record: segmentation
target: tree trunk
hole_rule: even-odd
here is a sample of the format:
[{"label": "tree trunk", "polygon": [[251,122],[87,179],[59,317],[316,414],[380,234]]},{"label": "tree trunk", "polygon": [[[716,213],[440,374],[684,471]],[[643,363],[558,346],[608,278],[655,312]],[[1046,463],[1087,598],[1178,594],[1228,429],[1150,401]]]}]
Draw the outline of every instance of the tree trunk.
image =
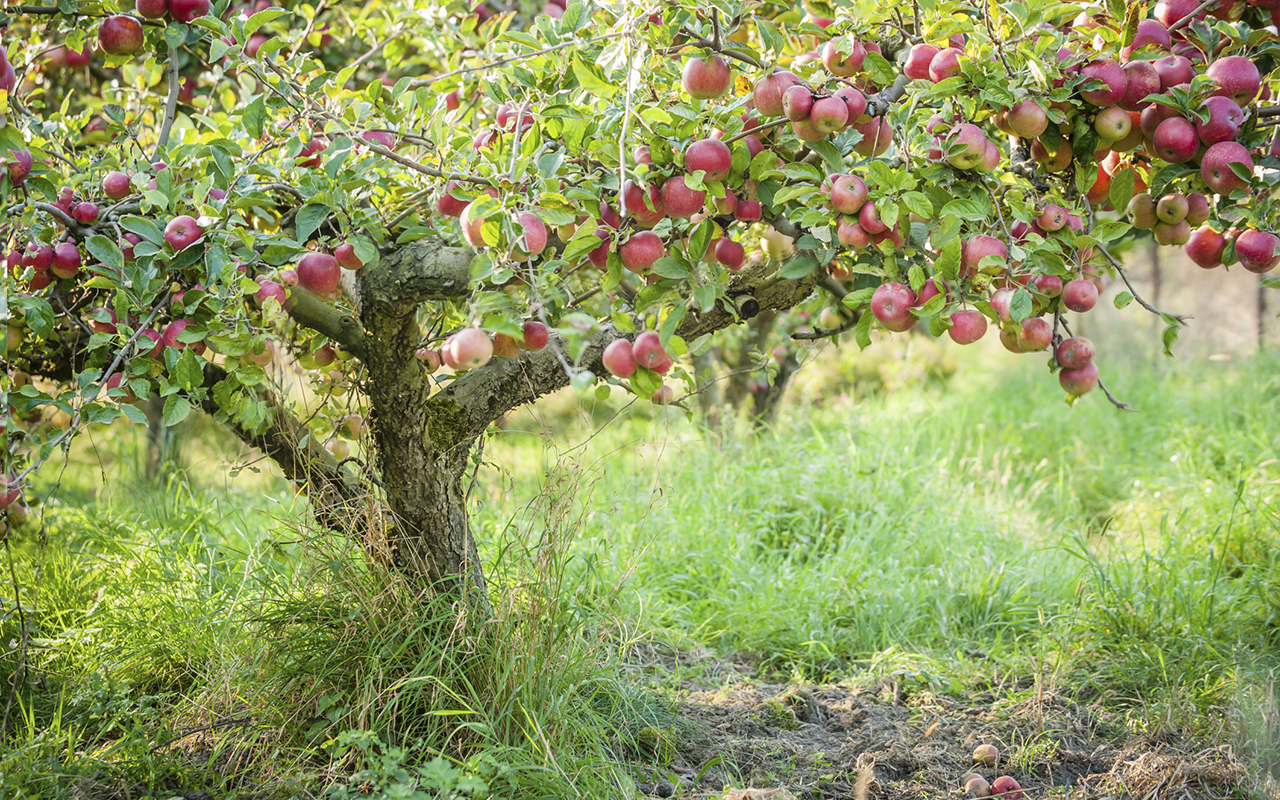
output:
[{"label": "tree trunk", "polygon": [[755,394],[754,398],[753,421],[754,427],[758,429],[771,424],[775,419],[790,379],[801,367],[793,352],[788,352],[780,364],[774,380],[766,386],[764,390]]}]

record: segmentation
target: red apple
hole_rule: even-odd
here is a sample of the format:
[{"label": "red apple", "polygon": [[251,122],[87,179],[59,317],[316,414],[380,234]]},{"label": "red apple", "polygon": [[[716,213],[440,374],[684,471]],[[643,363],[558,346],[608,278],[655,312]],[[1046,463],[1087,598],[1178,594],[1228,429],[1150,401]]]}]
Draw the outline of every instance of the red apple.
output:
[{"label": "red apple", "polygon": [[842,214],[857,214],[868,199],[868,189],[862,178],[856,175],[838,175],[833,182],[831,193],[831,203],[834,210]]},{"label": "red apple", "polygon": [[97,221],[99,214],[99,209],[97,205],[91,202],[82,202],[75,205],[71,211],[71,215],[75,220],[83,225],[90,225]]},{"label": "red apple", "polygon": [[783,115],[783,93],[791,86],[799,83],[799,79],[792,73],[783,69],[770,74],[756,82],[753,91],[753,104],[756,111],[760,114],[771,117],[779,117]]},{"label": "red apple", "polygon": [[619,253],[625,268],[639,274],[647,273],[654,263],[667,254],[663,241],[658,235],[650,231],[641,231],[632,235],[620,248]]},{"label": "red apple", "polygon": [[522,212],[516,217],[522,234],[517,237],[512,255],[513,259],[523,261],[541,254],[545,249],[548,239],[548,232],[544,222],[537,216],[530,212]]},{"label": "red apple", "polygon": [[961,278],[972,279],[979,273],[982,260],[989,256],[997,256],[1007,261],[1008,251],[1005,243],[994,237],[983,234],[978,234],[964,242],[962,250],[962,263]]},{"label": "red apple", "polygon": [[1122,47],[1120,53],[1122,58],[1128,59],[1134,51],[1144,48],[1150,48],[1157,51],[1166,51],[1172,47],[1171,37],[1166,26],[1157,20],[1151,19],[1142,19],[1138,21],[1136,32],[1133,41],[1128,45]]},{"label": "red apple", "polygon": [[188,215],[181,215],[171,220],[166,226],[163,236],[166,242],[172,246],[175,251],[181,251],[196,242],[203,234],[203,229],[194,218]]},{"label": "red apple", "polygon": [[1258,94],[1260,86],[1260,73],[1257,66],[1249,59],[1243,56],[1227,56],[1216,60],[1206,70],[1205,75],[1214,81],[1216,88],[1213,94],[1231,98],[1242,108],[1252,103]]},{"label": "red apple", "polygon": [[960,58],[962,51],[953,47],[948,47],[938,51],[931,60],[929,66],[929,77],[934,83],[938,83],[947,78],[960,74],[961,70]]},{"label": "red apple", "polygon": [[194,19],[206,15],[210,8],[210,0],[168,0],[168,9],[170,14],[176,21],[187,24],[191,23]]},{"label": "red apple", "polygon": [[168,4],[167,0],[136,0],[136,10],[139,16],[150,19],[160,19],[167,15],[168,11]]},{"label": "red apple", "polygon": [[1066,283],[1062,292],[1061,301],[1065,307],[1072,311],[1083,313],[1092,309],[1096,304],[1098,297],[1098,288],[1089,280],[1077,279]]},{"label": "red apple", "polygon": [[336,291],[340,281],[341,271],[338,261],[333,255],[312,251],[304,254],[297,264],[298,283],[301,287],[321,296],[327,296]]},{"label": "red apple", "polygon": [[[193,320],[179,319],[168,324],[161,335],[164,346],[176,349],[180,351],[186,348],[189,344],[179,340],[179,336],[185,329],[194,324]],[[206,348],[202,340],[189,345],[197,355],[203,354]]]},{"label": "red apple", "polygon": [[603,352],[602,361],[606,369],[616,377],[624,379],[629,378],[633,375],[638,366],[633,354],[632,343],[625,339],[617,339],[608,345]]},{"label": "red apple", "polygon": [[741,243],[725,238],[718,241],[715,246],[714,253],[716,260],[727,268],[734,271],[740,270],[745,261],[745,248]]},{"label": "red apple", "polygon": [[1201,158],[1201,176],[1204,181],[1215,193],[1226,195],[1237,189],[1244,189],[1249,185],[1249,181],[1236,175],[1230,166],[1237,163],[1249,174],[1253,173],[1254,166],[1252,158],[1244,146],[1235,142],[1220,142],[1210,146]]},{"label": "red apple", "polygon": [[844,46],[838,47],[834,41],[828,41],[823,48],[821,58],[823,64],[830,73],[838,77],[851,77],[862,69],[866,51],[861,43],[855,42],[845,50]]},{"label": "red apple", "polygon": [[1064,369],[1079,369],[1091,363],[1095,354],[1095,350],[1091,341],[1084,337],[1074,337],[1062,341],[1055,350],[1057,363]]},{"label": "red apple", "polygon": [[1099,107],[1105,107],[1117,104],[1125,95],[1127,87],[1127,78],[1124,69],[1114,61],[1107,59],[1099,59],[1086,64],[1081,70],[1082,81],[1080,86],[1088,86],[1093,81],[1101,81],[1103,85],[1099,88],[1081,90],[1080,95],[1086,102]]},{"label": "red apple", "polygon": [[1048,298],[1053,298],[1059,296],[1063,289],[1063,282],[1061,278],[1055,275],[1038,275],[1033,277],[1031,283],[1035,287],[1036,291]]},{"label": "red apple", "polygon": [[625,204],[625,216],[634,219],[637,225],[644,228],[651,228],[668,215],[663,203],[659,187],[655,184],[650,184],[647,191],[633,181],[629,179],[623,183],[623,197]]},{"label": "red apple", "polygon": [[644,367],[652,369],[666,360],[667,355],[661,344],[659,335],[652,331],[646,331],[637,335],[632,346],[632,354],[637,364]]},{"label": "red apple", "polygon": [[847,220],[841,220],[837,227],[837,240],[843,246],[858,250],[864,249],[870,245],[871,239],[867,232],[856,222]]},{"label": "red apple", "polygon": [[1190,83],[1195,76],[1195,71],[1190,59],[1179,55],[1170,55],[1152,62],[1160,78],[1162,91],[1167,91],[1172,87]]},{"label": "red apple", "polygon": [[948,334],[953,341],[961,345],[970,344],[979,340],[985,335],[988,327],[987,319],[982,313],[975,310],[962,310],[951,314],[952,327],[948,330]]},{"label": "red apple", "polygon": [[16,187],[24,185],[32,169],[34,162],[33,158],[29,150],[23,148],[10,151],[6,162],[0,160],[0,167],[7,167],[8,175],[11,183]]},{"label": "red apple", "polygon": [[915,325],[917,319],[909,310],[915,303],[915,296],[909,287],[901,283],[891,282],[882,284],[874,291],[870,305],[872,313],[886,329],[896,332],[906,331]]},{"label": "red apple", "polygon": [[[1076,369],[1063,369],[1059,374],[1060,386],[1068,393],[1075,396],[1081,396],[1090,392],[1097,386],[1098,378],[1098,369],[1095,363],[1091,362],[1080,368]],[[1012,794],[1005,795],[1012,800],[1021,797],[1021,793]],[[1001,790],[1006,792],[1013,791],[1011,787],[1006,786]],[[998,784],[1004,778],[998,778],[996,782]]]},{"label": "red apple", "polygon": [[336,247],[334,251],[334,256],[342,268],[350,270],[360,270],[364,265],[355,252],[354,246],[349,243],[344,242]]},{"label": "red apple", "polygon": [[1192,159],[1200,145],[1195,128],[1188,120],[1179,117],[1175,117],[1162,121],[1156,130],[1153,140],[1157,156],[1172,163],[1182,163]]},{"label": "red apple", "polygon": [[751,198],[747,198],[739,201],[734,210],[734,216],[737,221],[744,222],[750,222],[759,221],[762,217],[762,208],[760,203],[757,199]]},{"label": "red apple", "polygon": [[669,215],[673,217],[687,218],[701,211],[705,204],[706,193],[702,190],[695,190],[688,187],[685,176],[679,175],[667,179],[663,184],[660,193],[662,206]]},{"label": "red apple", "polygon": [[1221,142],[1234,140],[1239,134],[1245,117],[1239,105],[1229,97],[1216,95],[1206,99],[1201,105],[1201,109],[1208,112],[1209,118],[1207,122],[1196,122],[1196,131],[1203,145],[1211,145]]},{"label": "red apple", "polygon": [[1038,317],[1023,319],[1018,335],[1018,342],[1023,352],[1037,352],[1047,349],[1051,343],[1053,334],[1052,327],[1045,319]]},{"label": "red apple", "polygon": [[1012,106],[1007,113],[1007,126],[1014,134],[1023,138],[1032,139],[1042,134],[1048,126],[1048,118],[1044,109],[1032,99],[1026,99]]},{"label": "red apple", "polygon": [[1260,274],[1272,271],[1280,262],[1280,238],[1269,232],[1257,230],[1246,230],[1235,239],[1235,253],[1242,267],[1251,272]]},{"label": "red apple", "polygon": [[783,115],[790,121],[797,122],[809,119],[814,100],[812,92],[806,85],[794,85],[787,88],[783,95]]},{"label": "red apple", "polygon": [[704,181],[722,181],[729,175],[732,164],[732,151],[722,140],[706,138],[696,141],[689,146],[685,153],[685,170],[690,173],[700,170],[704,172]]},{"label": "red apple", "polygon": [[549,332],[547,327],[543,322],[530,320],[523,323],[521,345],[523,349],[536,352],[541,350],[549,343]]},{"label": "red apple", "polygon": [[1023,795],[1020,786],[1016,780],[1008,776],[999,776],[991,783],[992,797],[1001,800],[1022,800]]},{"label": "red apple", "polygon": [[728,91],[732,82],[732,72],[722,57],[716,54],[712,54],[705,58],[691,58],[685,62],[682,74],[682,86],[691,97],[698,99],[712,99],[720,97]]},{"label": "red apple", "polygon": [[118,171],[112,171],[105,176],[102,183],[102,188],[103,192],[109,199],[116,200],[122,199],[130,194],[131,190],[131,185],[129,177],[125,173]]},{"label": "red apple", "polygon": [[910,79],[930,79],[929,68],[933,58],[938,52],[938,48],[932,45],[924,43],[920,43],[912,46],[903,67],[903,73]]},{"label": "red apple", "polygon": [[79,270],[82,262],[80,253],[76,245],[70,242],[64,242],[54,246],[53,255],[50,271],[54,276],[60,279],[67,279],[75,277]]},{"label": "red apple", "polygon": [[493,354],[493,343],[489,336],[482,330],[471,326],[453,335],[451,348],[453,359],[456,363],[458,369],[467,370],[478,368],[489,362]]},{"label": "red apple", "polygon": [[1151,103],[1146,98],[1161,91],[1161,81],[1158,71],[1150,62],[1140,61],[1133,61],[1124,65],[1126,84],[1125,92],[1120,101],[1121,108],[1131,111],[1140,111]]},{"label": "red apple", "polygon": [[816,100],[810,110],[809,119],[814,128],[825,136],[843,129],[850,121],[848,117],[848,107],[842,98],[832,96]]}]

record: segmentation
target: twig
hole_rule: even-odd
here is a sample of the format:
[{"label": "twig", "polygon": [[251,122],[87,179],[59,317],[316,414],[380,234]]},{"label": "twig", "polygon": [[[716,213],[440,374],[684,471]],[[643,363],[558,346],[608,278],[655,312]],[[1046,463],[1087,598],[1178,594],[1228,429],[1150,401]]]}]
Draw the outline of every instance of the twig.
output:
[{"label": "twig", "polygon": [[879,117],[888,111],[890,106],[902,96],[910,79],[903,73],[896,78],[893,84],[880,92],[867,99],[865,114],[870,117]]},{"label": "twig", "polygon": [[725,49],[704,37],[686,27],[682,27],[681,32],[693,39],[699,44],[734,59],[750,65],[758,69],[766,68],[758,61],[751,57],[733,50]]},{"label": "twig", "polygon": [[853,328],[858,324],[860,318],[860,314],[853,314],[852,318],[846,322],[835,328],[825,330],[816,328],[811,332],[799,332],[791,334],[791,339],[805,341],[814,340],[836,336]]},{"label": "twig", "polygon": [[1217,4],[1221,0],[1206,0],[1177,22],[1168,28],[1168,32],[1171,34],[1188,25],[1202,12]]},{"label": "twig", "polygon": [[[1122,401],[1119,401],[1109,390],[1099,376],[1097,383],[1098,387],[1101,388],[1108,400],[1119,410],[1138,413],[1139,410]],[[1063,328],[1070,338],[1074,336],[1068,324],[1064,318],[1058,318]],[[1056,347],[1055,349],[1055,361],[1056,359]]]},{"label": "twig", "polygon": [[1270,107],[1260,108],[1255,111],[1255,115],[1258,117],[1263,118],[1275,116],[1280,116],[1280,106],[1272,106]]},{"label": "twig", "polygon": [[785,125],[791,122],[784,116],[783,118],[766,123],[760,124],[753,128],[744,130],[725,140],[725,144],[730,144],[744,138],[749,135],[754,135],[764,131]]},{"label": "twig", "polygon": [[176,114],[177,102],[180,85],[178,70],[177,50],[169,45],[167,70],[169,83],[168,94],[166,100],[164,116],[154,151],[150,160],[153,164],[158,161],[162,150],[167,146],[171,130]]},{"label": "twig", "polygon": [[625,31],[617,31],[582,41],[573,40],[535,52],[499,59],[495,61],[473,67],[462,68],[443,74],[422,79],[411,83],[410,88],[426,86],[453,76],[497,68],[507,64],[526,60],[572,47],[579,47],[614,38],[624,35]]},{"label": "twig", "polygon": [[1145,309],[1151,313],[1162,318],[1167,318],[1175,320],[1182,326],[1186,326],[1186,320],[1194,318],[1187,315],[1176,315],[1163,312],[1147,303],[1139,294],[1130,281],[1120,262],[1111,255],[1101,243],[1094,245],[1098,251],[1102,253],[1112,266],[1120,275],[1136,301]]}]

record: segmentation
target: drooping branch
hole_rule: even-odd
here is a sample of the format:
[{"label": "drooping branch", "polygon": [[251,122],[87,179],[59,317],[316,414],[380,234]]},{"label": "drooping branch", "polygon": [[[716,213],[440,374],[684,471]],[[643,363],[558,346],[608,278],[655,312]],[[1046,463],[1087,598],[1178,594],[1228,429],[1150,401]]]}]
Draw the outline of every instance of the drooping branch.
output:
[{"label": "drooping branch", "polygon": [[365,333],[359,321],[354,317],[329,304],[313,293],[299,286],[294,286],[291,290],[287,309],[290,316],[297,322],[322,334],[328,338],[339,343],[353,354],[362,359],[366,357],[367,343]]},{"label": "drooping branch", "polygon": [[363,304],[382,313],[393,313],[411,308],[424,301],[452,299],[466,296],[470,291],[470,265],[474,254],[468,249],[449,246],[439,239],[429,238],[414,242],[382,258],[361,280],[361,296]]}]

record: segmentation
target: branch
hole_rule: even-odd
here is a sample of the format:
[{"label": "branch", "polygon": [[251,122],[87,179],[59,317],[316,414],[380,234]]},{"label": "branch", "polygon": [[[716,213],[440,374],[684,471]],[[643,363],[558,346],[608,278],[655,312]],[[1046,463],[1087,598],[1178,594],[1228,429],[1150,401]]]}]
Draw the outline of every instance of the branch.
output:
[{"label": "branch", "polygon": [[[1138,413],[1139,410],[1122,401],[1119,401],[1109,390],[1099,376],[1097,383],[1098,387],[1101,388],[1108,400],[1119,410]],[[1074,336],[1066,320],[1059,315],[1055,321],[1060,322],[1069,337]],[[1056,346],[1055,348],[1055,362],[1056,360]]]},{"label": "branch", "polygon": [[892,104],[901,98],[910,79],[903,73],[898,76],[892,85],[867,99],[865,114],[869,117],[879,117],[886,113]]},{"label": "branch", "polygon": [[1171,34],[1190,24],[1197,16],[1219,2],[1221,0],[1203,0],[1205,1],[1180,20],[1168,28],[1168,32]]},{"label": "branch", "polygon": [[504,58],[478,66],[457,69],[450,72],[409,83],[409,88],[414,88],[430,85],[441,80],[458,75],[500,67],[509,64],[548,54],[571,47],[581,47],[624,35],[626,31],[618,31],[589,39],[585,41],[572,40],[558,45],[534,52]]},{"label": "branch", "polygon": [[365,359],[367,354],[367,340],[363,329],[359,321],[351,315],[326,302],[317,295],[299,285],[290,288],[286,309],[289,315],[300,324],[318,332],[330,339],[338,342],[346,349],[359,358]]},{"label": "branch", "polygon": [[169,45],[167,69],[169,83],[164,116],[153,154],[150,160],[153,164],[158,161],[161,152],[167,145],[172,127],[176,114],[177,102],[180,86],[178,70],[177,50]]},{"label": "branch", "polygon": [[1108,252],[1104,246],[1099,243],[1095,245],[1096,249],[1101,252],[1121,277],[1136,301],[1145,309],[1154,315],[1164,318],[1173,319],[1185,328],[1187,319],[1194,318],[1187,315],[1176,315],[1163,312],[1154,307],[1144,300],[1131,283],[1121,263]]},{"label": "branch", "polygon": [[410,308],[424,301],[453,299],[467,296],[470,291],[470,264],[474,256],[470,249],[449,246],[439,239],[429,238],[411,243],[382,258],[376,266],[366,272],[360,283],[360,292],[364,308],[380,313]]}]

